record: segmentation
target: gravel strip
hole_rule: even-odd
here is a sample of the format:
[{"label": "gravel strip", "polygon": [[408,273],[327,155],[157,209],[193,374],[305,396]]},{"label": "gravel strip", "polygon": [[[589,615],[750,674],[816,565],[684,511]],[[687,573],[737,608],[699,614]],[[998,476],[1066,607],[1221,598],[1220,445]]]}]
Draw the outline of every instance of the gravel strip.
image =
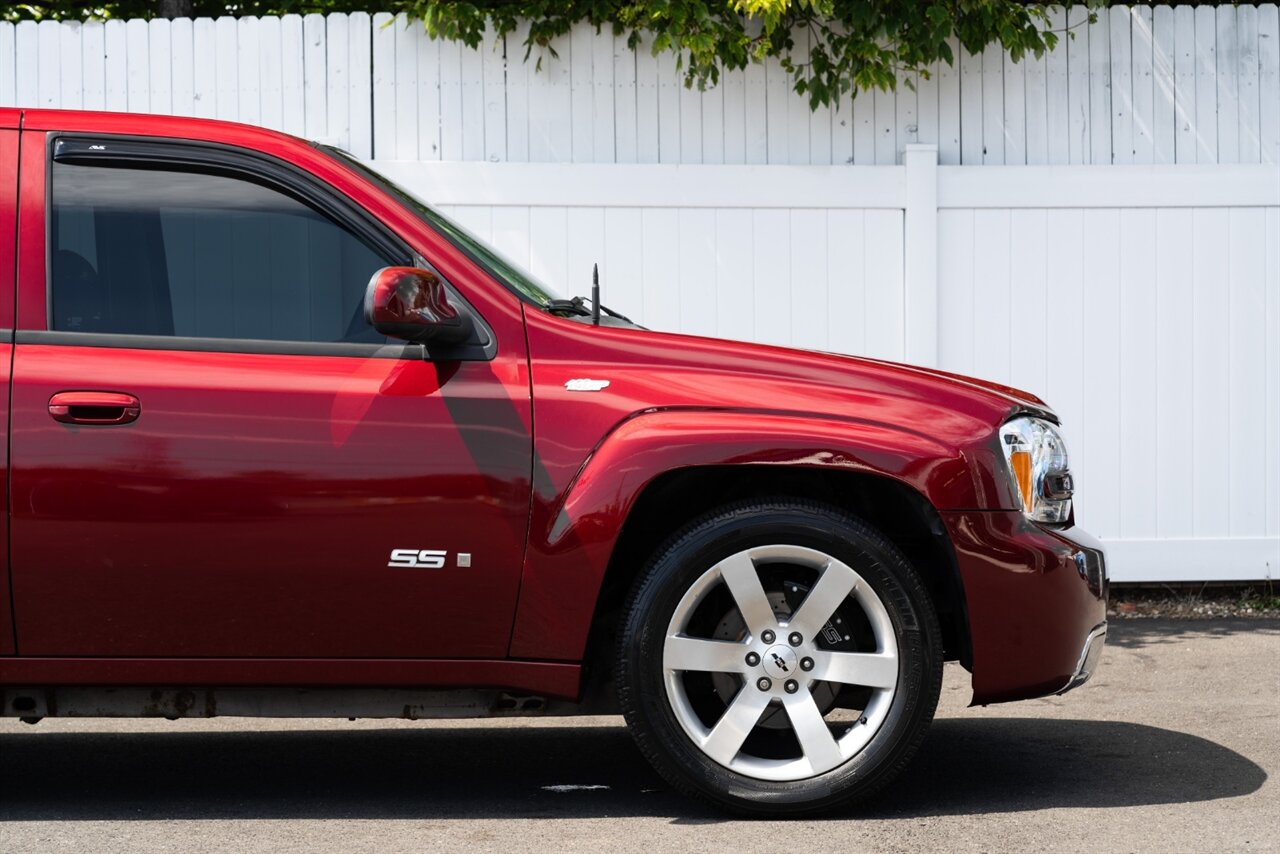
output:
[{"label": "gravel strip", "polygon": [[1245,618],[1280,618],[1280,593],[1269,585],[1231,586],[1159,587],[1113,585],[1110,590],[1108,616],[1115,619],[1146,618],[1165,618],[1194,620],[1230,617]]}]

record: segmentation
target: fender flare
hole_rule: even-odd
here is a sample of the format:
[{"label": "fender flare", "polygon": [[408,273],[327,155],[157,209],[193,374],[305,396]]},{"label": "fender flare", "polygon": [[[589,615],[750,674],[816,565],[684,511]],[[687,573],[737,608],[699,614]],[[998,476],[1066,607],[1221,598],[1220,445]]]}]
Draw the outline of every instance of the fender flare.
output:
[{"label": "fender flare", "polygon": [[936,509],[978,506],[980,488],[963,453],[922,432],[870,420],[769,411],[683,409],[646,410],[621,422],[597,444],[568,486],[548,505],[534,511],[510,649],[511,657],[545,660],[581,661],[602,584],[623,526],[641,493],[659,476],[679,469],[695,467],[769,465],[858,472],[886,477],[917,492]]}]

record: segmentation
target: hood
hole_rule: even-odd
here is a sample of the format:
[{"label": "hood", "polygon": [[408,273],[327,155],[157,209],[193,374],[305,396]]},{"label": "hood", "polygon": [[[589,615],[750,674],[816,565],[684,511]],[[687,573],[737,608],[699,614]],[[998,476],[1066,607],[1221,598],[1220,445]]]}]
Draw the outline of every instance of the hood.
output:
[{"label": "hood", "polygon": [[943,383],[956,383],[993,393],[1020,409],[1034,410],[1038,414],[1044,416],[1057,423],[1058,419],[1055,412],[1039,397],[1024,390],[997,382],[937,369],[864,357],[858,357],[823,352],[818,355],[826,355],[863,363],[872,363],[894,369],[934,378]]},{"label": "hood", "polygon": [[[776,405],[791,406],[818,414],[829,412],[827,389],[845,393],[849,399],[870,404],[872,412],[883,409],[874,402],[902,401],[961,414],[992,427],[1004,422],[1015,412],[1031,411],[1057,421],[1057,417],[1040,397],[1008,385],[936,369],[864,357],[759,344],[677,336],[682,339],[676,349],[706,355],[705,368],[741,374],[745,394],[758,383],[787,383],[788,394],[768,398]],[[843,415],[852,414],[842,405],[829,414]],[[902,412],[896,407],[888,406],[887,412]]]},{"label": "hood", "polygon": [[1055,418],[1037,396],[1002,384],[937,370],[860,357],[624,327],[594,326],[530,311],[527,319],[535,386],[550,390],[578,377],[608,381],[611,393],[600,398],[632,414],[654,408],[689,407],[754,410],[875,422],[924,433],[956,449],[987,441],[995,428],[1017,411],[1031,411]]},{"label": "hood", "polygon": [[[825,359],[843,360],[848,368],[856,371],[858,365],[875,365],[886,369],[913,373],[918,376],[931,377],[944,384],[955,383],[990,392],[1004,399],[1014,406],[1033,409],[1057,422],[1056,416],[1043,400],[1027,391],[996,382],[936,369],[868,357],[720,339],[655,332],[639,325],[629,319],[616,314],[602,314],[599,319],[599,325],[630,329],[680,339],[689,344],[700,341],[711,341],[719,354],[736,348],[746,358],[755,358],[761,361],[760,373],[772,372],[779,353],[792,354],[801,358],[811,357],[816,365]],[[570,316],[564,318],[580,324],[591,324],[589,316]],[[783,373],[790,373],[784,368]]]}]

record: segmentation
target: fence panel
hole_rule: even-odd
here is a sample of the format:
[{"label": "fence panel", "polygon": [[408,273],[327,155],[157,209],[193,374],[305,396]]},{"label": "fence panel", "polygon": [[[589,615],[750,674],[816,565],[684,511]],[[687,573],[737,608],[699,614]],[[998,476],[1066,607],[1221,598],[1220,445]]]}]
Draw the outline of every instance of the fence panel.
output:
[{"label": "fence panel", "polygon": [[589,293],[591,266],[598,261],[606,302],[641,323],[658,328],[897,359],[906,358],[904,210],[906,191],[903,168],[813,168],[513,165],[504,166],[386,162],[378,166],[413,191],[432,200],[474,232],[565,293]]},{"label": "fence panel", "polygon": [[1109,543],[1118,579],[1162,581],[1275,577],[1280,558],[1280,504],[1275,483],[1280,480],[1280,308],[1280,169],[1218,165],[1098,169],[939,169],[939,360],[943,366],[1041,390],[1063,417],[1080,483],[1079,520]]}]

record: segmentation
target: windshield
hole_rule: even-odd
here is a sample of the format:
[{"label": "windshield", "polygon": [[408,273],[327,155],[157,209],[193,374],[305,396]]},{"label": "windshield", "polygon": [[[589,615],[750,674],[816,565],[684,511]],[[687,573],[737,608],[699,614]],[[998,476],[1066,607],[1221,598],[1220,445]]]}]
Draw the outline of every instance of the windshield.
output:
[{"label": "windshield", "polygon": [[462,226],[431,207],[425,202],[348,153],[335,147],[320,145],[319,149],[335,157],[402,202],[423,221],[519,296],[541,307],[545,307],[559,297],[555,290],[526,271]]}]

